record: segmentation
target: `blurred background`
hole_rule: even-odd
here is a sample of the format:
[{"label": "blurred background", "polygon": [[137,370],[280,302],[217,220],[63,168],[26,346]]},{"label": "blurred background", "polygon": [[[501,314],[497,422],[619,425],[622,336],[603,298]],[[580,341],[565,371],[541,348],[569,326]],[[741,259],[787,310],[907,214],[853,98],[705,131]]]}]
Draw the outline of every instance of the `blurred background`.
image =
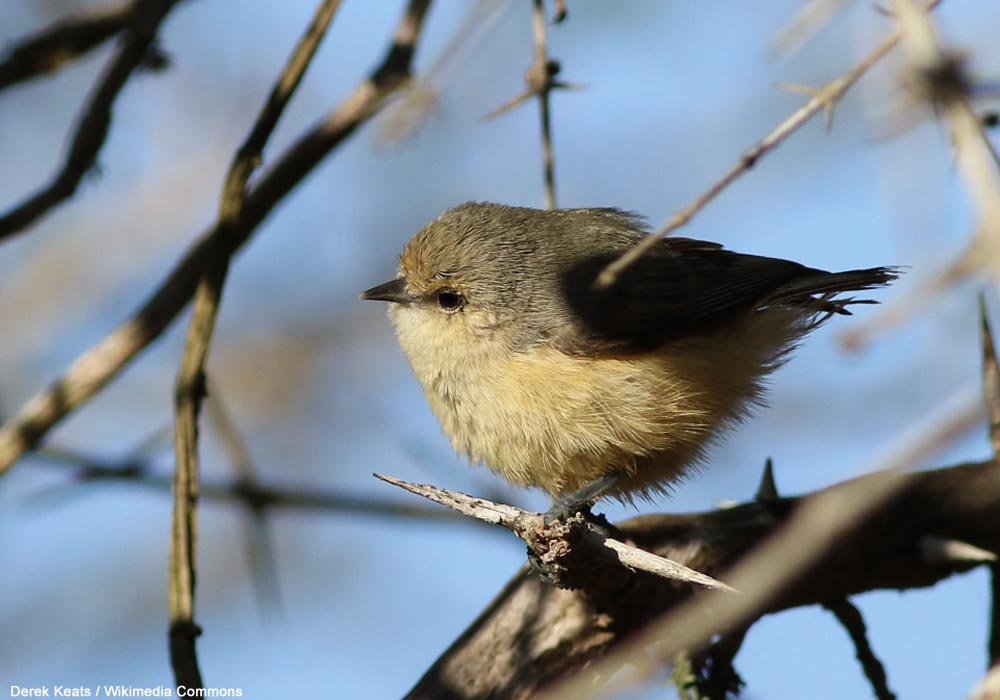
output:
[{"label": "blurred background", "polygon": [[[444,209],[471,199],[541,207],[543,201],[537,105],[532,102],[488,122],[482,117],[524,90],[522,76],[532,58],[530,2],[496,1],[477,33],[430,76],[438,97],[427,125],[406,141],[386,143],[386,115],[356,134],[278,207],[233,264],[209,365],[210,381],[241,437],[262,484],[418,505],[419,500],[371,478],[375,471],[544,509],[544,496],[511,488],[455,456],[422,398],[380,305],[355,301],[355,294],[394,275],[395,257],[412,234]],[[228,163],[314,9],[314,1],[191,0],[172,12],[159,38],[172,67],[133,78],[118,101],[99,167],[70,202],[0,249],[0,413],[9,415],[136,308],[213,217]],[[243,688],[246,697],[394,698],[403,695],[524,561],[524,546],[510,535],[466,522],[338,510],[273,509],[258,523],[238,504],[206,498],[201,503],[196,619],[205,630],[197,645],[206,685]],[[50,434],[47,453],[26,456],[0,484],[0,684],[172,685],[166,642],[170,496],[152,477],[171,474],[172,386],[182,347],[187,314],[112,385]],[[798,0],[757,3],[657,3],[569,2],[570,19],[549,31],[550,52],[581,90],[552,95],[559,206],[617,206],[640,212],[656,227],[719,177],[743,151],[801,104],[804,97],[776,88],[778,81],[817,86],[845,72],[892,28],[868,3],[853,3],[793,56],[776,56],[772,41],[801,6]],[[910,266],[904,280],[877,297],[898,300],[965,247],[972,219],[942,125],[909,111],[899,86],[900,56],[883,61],[840,105],[831,131],[817,118],[727,191],[682,233],[746,252],[784,257],[829,270],[890,264]],[[612,520],[643,512],[701,510],[753,496],[766,457],[773,458],[781,494],[803,493],[867,471],[962,390],[975,390],[980,373],[976,287],[968,283],[928,303],[906,325],[879,335],[859,352],[844,351],[841,336],[877,312],[870,306],[821,328],[773,378],[770,406],[714,450],[708,469],[667,498],[635,508],[601,504]],[[964,696],[986,668],[988,576],[982,569],[922,592],[877,592],[857,599],[894,691],[913,700]],[[870,698],[845,631],[822,609],[801,609],[766,618],[753,627],[736,661],[749,698]],[[73,117],[110,53],[108,44],[60,72],[0,92],[0,207],[7,208],[35,190],[57,167]],[[380,59],[403,3],[346,1],[265,155],[265,162],[341,99]],[[1000,67],[1000,4],[954,1],[936,12],[943,37],[969,53],[973,71],[989,78]],[[0,6],[0,46],[100,1],[6,0]],[[417,72],[428,71],[464,27],[470,1],[433,2],[416,57]],[[204,417],[204,483],[229,484],[235,475],[216,409]],[[153,476],[136,481],[78,479],[81,459],[116,466],[134,458],[151,467]],[[985,424],[939,450],[924,467],[989,456]],[[658,685],[647,697],[673,697],[673,690]]]}]

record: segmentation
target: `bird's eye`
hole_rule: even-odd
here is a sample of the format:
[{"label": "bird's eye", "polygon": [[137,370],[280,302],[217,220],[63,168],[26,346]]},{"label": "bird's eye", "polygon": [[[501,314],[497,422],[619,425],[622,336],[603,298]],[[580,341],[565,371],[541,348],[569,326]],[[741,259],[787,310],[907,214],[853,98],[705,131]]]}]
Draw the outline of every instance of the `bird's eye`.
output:
[{"label": "bird's eye", "polygon": [[460,310],[464,305],[466,300],[463,296],[454,290],[446,289],[438,292],[436,297],[439,307],[446,312],[454,312]]}]

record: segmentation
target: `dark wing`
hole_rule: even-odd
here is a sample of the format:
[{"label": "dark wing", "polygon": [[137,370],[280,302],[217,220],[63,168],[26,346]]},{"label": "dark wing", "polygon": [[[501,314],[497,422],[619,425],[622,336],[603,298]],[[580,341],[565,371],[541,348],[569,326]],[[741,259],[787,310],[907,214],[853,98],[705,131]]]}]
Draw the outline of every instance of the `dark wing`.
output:
[{"label": "dark wing", "polygon": [[555,335],[555,346],[566,353],[586,355],[643,353],[680,338],[711,333],[721,328],[737,316],[774,304],[802,306],[810,303],[815,310],[845,313],[844,303],[829,300],[817,307],[815,297],[827,297],[839,292],[869,289],[886,284],[896,277],[893,269],[881,268],[834,273],[813,269],[787,260],[734,253],[717,244],[682,238],[668,238],[622,273],[617,282],[608,290],[594,290],[593,282],[600,271],[618,255],[606,252],[583,260],[565,271],[560,280],[573,324]]}]

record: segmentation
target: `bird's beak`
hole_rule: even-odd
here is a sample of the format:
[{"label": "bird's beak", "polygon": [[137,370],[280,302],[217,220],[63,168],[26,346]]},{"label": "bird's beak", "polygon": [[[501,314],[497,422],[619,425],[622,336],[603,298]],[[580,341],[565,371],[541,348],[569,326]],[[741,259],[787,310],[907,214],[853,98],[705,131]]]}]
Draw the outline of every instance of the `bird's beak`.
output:
[{"label": "bird's beak", "polygon": [[364,300],[376,300],[402,304],[408,304],[415,301],[415,297],[410,294],[407,289],[407,281],[405,277],[399,277],[389,282],[378,285],[361,293],[358,298]]}]

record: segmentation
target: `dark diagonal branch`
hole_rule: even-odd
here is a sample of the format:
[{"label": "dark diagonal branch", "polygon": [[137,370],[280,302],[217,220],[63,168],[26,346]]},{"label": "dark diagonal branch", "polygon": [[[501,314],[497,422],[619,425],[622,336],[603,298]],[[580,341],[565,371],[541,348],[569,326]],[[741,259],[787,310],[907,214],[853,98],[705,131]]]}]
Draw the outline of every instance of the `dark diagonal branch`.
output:
[{"label": "dark diagonal branch", "polygon": [[986,407],[989,424],[989,437],[994,457],[1000,456],[1000,365],[997,358],[994,339],[988,317],[987,309],[984,298],[981,294],[979,298],[981,324],[982,370],[982,383],[983,399]]},{"label": "dark diagonal branch", "polygon": [[[989,436],[994,458],[1000,458],[1000,364],[997,357],[995,341],[988,318],[988,311],[982,293],[979,298],[981,326],[982,364],[982,385],[984,402],[986,406],[989,423]],[[989,634],[987,645],[989,663],[992,667],[1000,664],[1000,566],[994,563],[991,567],[990,588],[991,601]]]},{"label": "dark diagonal branch", "polygon": [[846,597],[835,601],[826,603],[822,605],[833,614],[848,633],[855,648],[856,656],[866,677],[869,681],[878,700],[896,700],[896,696],[889,688],[884,666],[876,656],[868,639],[866,626],[860,611]]},{"label": "dark diagonal branch", "polygon": [[[49,387],[30,400],[0,430],[0,474],[6,471],[26,450],[35,445],[61,419],[104,387],[142,350],[149,346],[168,326],[191,299],[206,264],[214,253],[214,233],[221,225],[217,222],[196,240],[157,290],[132,316],[82,355]],[[392,44],[380,65],[333,111],[291,145],[251,188],[244,203],[240,223],[226,243],[235,251],[239,249],[276,206],[329,154],[383,107],[390,96],[409,79],[411,61],[430,0],[410,0],[396,29]]]},{"label": "dark diagonal branch", "polygon": [[197,285],[192,316],[175,387],[175,450],[174,507],[169,569],[170,637],[171,659],[177,686],[202,688],[195,648],[198,629],[194,621],[194,597],[197,545],[196,507],[199,483],[198,418],[205,393],[205,365],[213,336],[223,289],[235,248],[229,240],[241,222],[246,196],[246,183],[260,161],[263,149],[309,64],[339,5],[341,0],[322,0],[311,24],[297,44],[250,133],[235,154],[227,176],[220,205],[219,223],[209,240],[210,254]]},{"label": "dark diagonal branch", "polygon": [[48,185],[0,216],[0,240],[21,232],[54,207],[73,195],[83,178],[92,168],[109,132],[114,102],[129,79],[147,58],[161,24],[179,0],[143,0],[136,4],[132,18],[118,48],[99,77],[77,121],[62,165]]},{"label": "dark diagonal branch", "polygon": [[77,59],[122,31],[132,23],[136,17],[139,0],[130,0],[126,2],[118,2],[78,15],[63,19],[12,46],[5,54],[0,64],[0,90],[42,74],[50,73]]},{"label": "dark diagonal branch", "polygon": [[[930,535],[968,542],[991,552],[1000,550],[1000,468],[992,461],[914,474],[901,492],[870,515],[863,525],[836,538],[811,565],[803,568],[758,605],[753,614],[730,627],[724,601],[738,603],[752,593],[741,585],[742,596],[707,591],[692,598],[689,587],[652,576],[637,578],[627,594],[598,604],[580,592],[555,589],[526,569],[518,573],[407,695],[408,700],[452,700],[524,697],[585,698],[613,690],[608,684],[630,675],[632,665],[652,663],[662,670],[665,653],[675,658],[678,645],[694,656],[702,646],[687,644],[689,632],[674,626],[649,646],[647,633],[664,628],[656,620],[691,605],[699,606],[698,626],[731,635],[765,614],[805,605],[815,605],[872,590],[921,588],[982,564],[982,560],[942,559],[924,556],[922,542]],[[743,562],[758,560],[769,542],[794,529],[810,502],[837,506],[825,497],[830,494],[857,494],[869,488],[883,489],[884,475],[877,473],[800,498],[781,498],[767,503],[753,502],[726,509],[693,514],[640,516],[616,525],[634,545],[736,585],[728,572],[737,572]],[[638,641],[649,661],[617,652]],[[580,683],[554,687],[578,673]],[[612,657],[631,666],[611,665]]]},{"label": "dark diagonal branch", "polygon": [[987,649],[990,664],[994,666],[1000,665],[1000,565],[994,563],[991,567],[991,603],[989,636]]}]

